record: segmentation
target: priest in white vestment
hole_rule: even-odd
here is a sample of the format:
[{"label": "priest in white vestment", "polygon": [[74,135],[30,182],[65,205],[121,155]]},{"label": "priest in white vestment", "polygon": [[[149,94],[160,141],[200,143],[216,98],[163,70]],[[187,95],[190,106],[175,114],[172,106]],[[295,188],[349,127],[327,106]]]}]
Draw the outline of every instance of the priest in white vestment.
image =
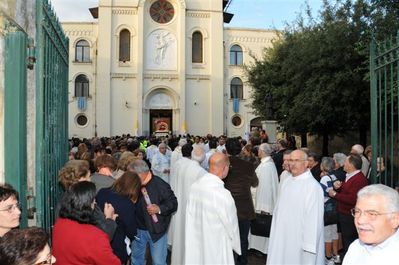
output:
[{"label": "priest in white vestment", "polygon": [[182,158],[182,151],[181,153],[182,146],[186,144],[187,142],[188,141],[184,138],[181,138],[178,143],[178,146],[176,146],[171,155],[170,164],[171,171],[177,161],[181,158]]},{"label": "priest in white vestment", "polygon": [[[191,162],[191,154],[193,149],[191,143],[187,143],[181,147],[182,158],[181,158],[176,162],[175,163],[173,167],[171,167],[170,176],[170,183],[171,188],[174,192],[176,195],[176,191],[178,184],[180,168],[186,165]],[[168,245],[171,246],[173,245],[173,233],[175,221],[175,217],[176,211],[172,216],[170,224],[168,230]],[[178,209],[182,209],[180,205],[180,203]],[[178,198],[178,202],[179,200],[181,198]]]},{"label": "priest in white vestment", "polygon": [[158,147],[159,151],[152,157],[151,164],[151,169],[154,175],[158,176],[166,182],[169,183],[170,163],[171,152],[169,150],[168,151],[165,143],[161,143]]},{"label": "priest in white vestment", "polygon": [[315,180],[310,172],[307,168],[308,164],[306,153],[301,150],[296,150],[291,153],[289,165],[293,177],[286,179],[282,186],[280,195],[274,210],[268,250],[267,264],[324,264],[324,222],[323,218],[324,212],[324,200],[323,191],[319,183]]},{"label": "priest in white vestment", "polygon": [[200,163],[204,160],[205,156],[203,148],[199,146],[197,146],[192,149],[191,160],[185,161],[179,166],[177,174],[177,183],[176,188],[174,191],[178,201],[178,205],[180,206],[174,215],[173,222],[172,243],[172,247],[171,264],[179,265],[184,263],[184,258],[185,222],[186,210],[186,206],[189,193],[191,186],[194,182],[206,174],[207,174],[207,171],[201,167]]},{"label": "priest in white vestment", "polygon": [[[272,214],[274,209],[275,204],[277,200],[278,186],[278,176],[276,167],[270,155],[273,150],[271,146],[267,143],[264,143],[259,146],[258,152],[258,156],[261,160],[261,162],[255,171],[259,181],[258,187],[256,189],[255,202],[254,204],[256,213]],[[255,249],[267,255],[267,251],[269,239],[270,238],[253,235],[250,232],[249,237],[249,249]]]},{"label": "priest in white vestment", "polygon": [[233,250],[241,256],[240,236],[239,232],[237,215],[235,203],[233,198],[228,190],[224,188],[224,182],[222,181],[227,175],[229,168],[229,161],[227,155],[220,153],[216,153],[211,156],[210,161],[209,173],[205,175],[195,182],[191,187],[189,198],[187,202],[186,214],[185,249],[185,256],[183,264],[234,264]]}]

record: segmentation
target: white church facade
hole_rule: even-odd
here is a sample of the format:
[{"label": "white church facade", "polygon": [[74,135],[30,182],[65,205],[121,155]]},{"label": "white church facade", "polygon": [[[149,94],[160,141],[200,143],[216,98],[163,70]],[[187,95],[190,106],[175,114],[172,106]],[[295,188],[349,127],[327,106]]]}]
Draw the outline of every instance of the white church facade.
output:
[{"label": "white church facade", "polygon": [[90,10],[96,20],[95,22],[63,22],[62,26],[69,40],[69,137],[111,136],[125,134],[140,135],[161,134],[166,133],[204,135],[211,133],[215,135],[242,136],[253,125],[257,127],[260,123],[260,118],[255,116],[251,107],[251,88],[246,80],[244,65],[253,62],[252,55],[260,57],[264,48],[271,46],[277,35],[273,30],[246,29],[225,27],[223,20],[223,0],[99,0],[99,6]]}]

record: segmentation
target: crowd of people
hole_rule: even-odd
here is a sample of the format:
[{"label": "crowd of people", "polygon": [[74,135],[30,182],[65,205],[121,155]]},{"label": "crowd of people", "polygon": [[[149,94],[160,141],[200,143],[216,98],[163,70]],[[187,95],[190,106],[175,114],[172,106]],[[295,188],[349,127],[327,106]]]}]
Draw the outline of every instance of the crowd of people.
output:
[{"label": "crowd of people", "polygon": [[[347,154],[337,152],[330,157],[322,157],[307,148],[297,149],[294,142],[282,138],[275,144],[269,144],[267,135],[262,130],[249,139],[206,136],[194,136],[162,138],[133,137],[126,135],[111,138],[71,139],[69,160],[59,172],[59,181],[64,190],[55,211],[57,217],[52,232],[52,252],[48,244],[48,235],[43,229],[34,227],[19,229],[20,211],[17,192],[9,185],[0,185],[0,264],[104,264],[142,265],[150,256],[153,265],[166,264],[169,249],[172,264],[248,264],[248,250],[253,249],[261,255],[267,255],[267,264],[384,264],[395,264],[399,256],[399,195],[396,190],[381,184],[369,185],[370,153],[357,143]],[[272,216],[272,220],[269,237],[251,234],[251,224],[262,215]],[[326,202],[336,202],[336,222],[326,224],[324,218]]]}]

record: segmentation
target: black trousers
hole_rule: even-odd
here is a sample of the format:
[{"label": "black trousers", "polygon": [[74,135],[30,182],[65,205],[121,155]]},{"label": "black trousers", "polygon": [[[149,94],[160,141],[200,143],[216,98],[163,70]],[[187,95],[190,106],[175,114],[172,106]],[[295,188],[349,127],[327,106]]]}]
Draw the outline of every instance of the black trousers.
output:
[{"label": "black trousers", "polygon": [[248,252],[248,247],[249,245],[248,238],[250,227],[250,221],[248,220],[243,220],[239,219],[238,221],[240,237],[241,253],[241,255],[235,255],[236,257],[236,264],[239,265],[246,265],[248,262],[247,256]]},{"label": "black trousers", "polygon": [[354,223],[354,217],[351,215],[346,214],[338,213],[338,218],[341,229],[343,244],[343,255],[345,255],[351,243],[357,239],[358,238],[358,234]]}]

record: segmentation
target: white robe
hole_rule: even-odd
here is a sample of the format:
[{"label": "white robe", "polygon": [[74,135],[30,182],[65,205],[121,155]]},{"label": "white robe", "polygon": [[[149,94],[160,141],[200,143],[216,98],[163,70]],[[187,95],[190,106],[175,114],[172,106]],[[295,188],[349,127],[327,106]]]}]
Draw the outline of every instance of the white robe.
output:
[{"label": "white robe", "polygon": [[177,161],[181,158],[182,158],[181,146],[177,146],[174,150],[171,155],[170,165],[171,171]]},{"label": "white robe", "polygon": [[172,249],[171,264],[179,265],[183,263],[184,259],[184,250],[185,230],[185,226],[186,206],[189,193],[192,184],[207,173],[199,164],[198,162],[191,160],[182,160],[177,171],[177,176],[176,187],[174,191],[178,201],[179,206],[173,217],[173,231],[171,232],[172,240]]},{"label": "white robe", "polygon": [[234,200],[228,190],[224,188],[224,182],[219,178],[212,174],[208,173],[192,184],[186,210],[185,260],[182,264],[234,264],[233,250],[240,255],[241,253],[240,240],[236,208]]},{"label": "white robe", "polygon": [[[178,176],[179,168],[183,165],[191,161],[190,159],[186,157],[182,157],[182,158],[178,160],[174,163],[173,168],[171,165],[170,174],[170,185],[172,190],[175,194],[176,195],[177,184],[178,180]],[[176,212],[172,214],[172,215],[170,224],[168,228],[168,245],[173,245],[173,234],[174,226],[175,220],[174,222]],[[180,204],[179,203],[178,210],[182,209]]]},{"label": "white robe", "polygon": [[284,181],[282,185],[281,192],[274,210],[270,238],[268,252],[267,264],[324,264],[324,226],[323,222],[324,206],[324,200],[323,191],[319,183],[313,177],[309,170],[298,176],[289,178]]},{"label": "white robe", "polygon": [[152,157],[151,164],[151,169],[154,175],[155,175],[161,178],[166,182],[169,183],[169,173],[164,173],[165,168],[166,169],[170,169],[170,157],[171,153],[170,151],[163,154],[159,152],[158,152]]},{"label": "white robe", "polygon": [[[256,189],[255,204],[254,202],[256,212],[259,213],[262,211],[272,214],[274,209],[275,204],[277,200],[278,186],[278,174],[274,163],[271,157],[262,158],[261,162],[255,171],[257,176],[259,180],[259,184]],[[255,249],[262,252],[262,253],[267,254],[267,250],[268,246],[269,238],[265,237],[258,236],[252,235],[250,232],[249,237],[249,248]]]}]

